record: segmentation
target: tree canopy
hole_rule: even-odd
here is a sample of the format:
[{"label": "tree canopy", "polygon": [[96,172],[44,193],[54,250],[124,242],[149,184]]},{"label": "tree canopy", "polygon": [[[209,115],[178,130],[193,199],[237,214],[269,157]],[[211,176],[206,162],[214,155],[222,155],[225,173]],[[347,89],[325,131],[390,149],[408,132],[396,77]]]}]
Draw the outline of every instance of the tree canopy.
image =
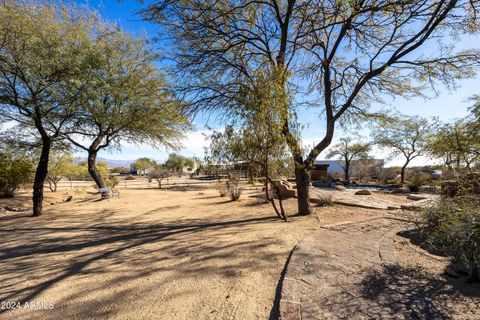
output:
[{"label": "tree canopy", "polygon": [[427,154],[427,149],[429,141],[433,133],[435,123],[427,119],[416,116],[389,116],[377,122],[378,125],[372,133],[374,143],[384,149],[389,150],[391,155],[396,156],[402,156],[405,162],[401,169],[401,183],[405,183],[405,169],[413,159]]},{"label": "tree canopy", "polygon": [[137,144],[148,143],[157,148],[165,146],[175,149],[179,146],[183,131],[189,127],[188,121],[181,113],[180,104],[169,91],[163,76],[160,71],[154,64],[156,56],[143,39],[133,38],[116,27],[107,25],[96,42],[95,53],[99,62],[97,67],[86,71],[84,75],[90,79],[87,85],[82,92],[81,99],[78,109],[69,129],[66,134],[70,142],[76,147],[88,152],[89,172],[99,188],[105,186],[103,179],[96,171],[95,166],[96,155],[100,150],[119,147],[123,141]]},{"label": "tree canopy", "polygon": [[[458,78],[473,77],[480,60],[480,50],[476,48],[458,49],[450,45],[450,40],[463,35],[478,33],[478,2],[469,0],[385,1],[337,1],[333,0],[285,1],[202,1],[158,0],[150,3],[143,12],[147,20],[162,24],[163,29],[174,42],[174,49],[170,52],[176,64],[177,91],[187,97],[191,111],[221,110],[230,116],[236,116],[244,106],[235,99],[255,76],[255,70],[268,69],[278,76],[278,83],[286,94],[291,89],[304,103],[285,100],[277,107],[283,110],[281,132],[286,139],[296,167],[299,213],[308,214],[311,210],[308,198],[309,173],[317,156],[328,147],[333,138],[336,124],[340,121],[356,120],[360,116],[368,115],[368,106],[373,102],[382,102],[383,95],[421,96],[430,86],[434,91],[439,83],[452,88]],[[305,103],[318,109],[325,123],[325,134],[314,147],[305,154],[299,138],[294,133],[296,119],[295,115]],[[426,46],[436,49],[426,54],[420,50]]]},{"label": "tree canopy", "polygon": [[87,81],[84,75],[86,70],[90,70],[97,62],[93,50],[95,46],[92,40],[101,26],[97,16],[88,10],[84,11],[74,7],[54,3],[31,1],[5,1],[0,7],[0,32],[2,36],[0,46],[0,119],[15,122],[24,132],[28,132],[31,138],[41,149],[33,186],[33,216],[40,216],[42,211],[43,187],[48,171],[49,154],[53,144],[61,137],[65,127],[76,111],[80,94]]},{"label": "tree canopy", "polygon": [[368,143],[354,142],[352,138],[348,137],[340,138],[340,142],[333,146],[329,151],[326,157],[330,159],[331,158],[336,158],[342,161],[344,170],[344,180],[349,182],[350,176],[350,167],[352,160],[364,159],[368,158],[371,147]]}]

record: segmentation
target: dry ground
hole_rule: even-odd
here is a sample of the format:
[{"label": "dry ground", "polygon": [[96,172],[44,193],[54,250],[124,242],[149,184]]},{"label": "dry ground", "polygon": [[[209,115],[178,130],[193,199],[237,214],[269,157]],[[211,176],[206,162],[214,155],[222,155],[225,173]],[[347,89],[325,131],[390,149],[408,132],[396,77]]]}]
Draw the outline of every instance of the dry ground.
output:
[{"label": "dry ground", "polygon": [[[65,190],[52,197],[48,192],[44,216],[32,219],[28,213],[6,213],[0,215],[0,302],[22,302],[16,310],[0,310],[0,319],[83,319],[100,318],[129,319],[267,319],[275,314],[274,304],[279,278],[289,254],[296,243],[321,225],[358,220],[383,215],[384,211],[337,206],[317,209],[314,215],[306,217],[293,217],[292,222],[284,223],[276,217],[270,205],[259,203],[259,198],[249,197],[253,191],[244,192],[240,202],[230,202],[206,186],[197,185],[187,188],[177,187],[169,190],[147,189],[120,189],[120,197],[103,202],[81,190],[75,192],[73,202],[50,205],[65,197]],[[30,195],[24,192],[14,200],[0,200],[0,205],[28,203]],[[295,199],[286,201],[287,212],[295,212]],[[25,302],[39,302],[45,305],[26,306]],[[49,309],[48,303],[53,303],[55,309]]]}]

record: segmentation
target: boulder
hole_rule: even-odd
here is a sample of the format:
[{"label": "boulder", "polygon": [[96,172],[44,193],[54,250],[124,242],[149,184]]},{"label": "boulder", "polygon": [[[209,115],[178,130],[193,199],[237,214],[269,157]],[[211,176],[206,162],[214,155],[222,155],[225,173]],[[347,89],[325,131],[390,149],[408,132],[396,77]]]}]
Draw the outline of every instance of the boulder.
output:
[{"label": "boulder", "polygon": [[68,202],[72,201],[73,197],[73,196],[70,195],[68,196],[64,199],[64,202]]},{"label": "boulder", "polygon": [[342,185],[336,185],[335,188],[336,190],[343,191],[347,189]]},{"label": "boulder", "polygon": [[361,189],[363,190],[360,190],[356,192],[355,191],[355,195],[370,195],[372,194],[371,191],[365,189]]}]

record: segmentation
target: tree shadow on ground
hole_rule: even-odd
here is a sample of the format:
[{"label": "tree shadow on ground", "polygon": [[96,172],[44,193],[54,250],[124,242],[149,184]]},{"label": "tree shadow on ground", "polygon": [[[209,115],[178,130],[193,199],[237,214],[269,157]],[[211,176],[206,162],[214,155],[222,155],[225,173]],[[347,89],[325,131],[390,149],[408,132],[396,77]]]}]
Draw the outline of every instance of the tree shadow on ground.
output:
[{"label": "tree shadow on ground", "polygon": [[[414,229],[406,230],[398,232],[397,235],[407,239],[410,241],[411,245],[418,247],[418,248],[427,252],[431,255],[442,257],[450,257],[447,253],[429,244],[425,235],[420,229],[416,228]],[[468,276],[468,268],[461,263],[451,260],[451,263],[445,267],[444,274],[453,281],[454,279],[461,278],[458,280],[465,280]],[[471,293],[467,292],[465,293],[468,295]],[[480,297],[480,290],[478,294]]]},{"label": "tree shadow on ground", "polygon": [[[277,257],[264,249],[276,242],[273,238],[260,241],[244,240],[241,235],[249,230],[251,226],[279,221],[274,217],[264,217],[229,220],[210,223],[197,219],[184,219],[175,223],[116,223],[103,223],[101,220],[116,213],[109,210],[104,210],[96,215],[98,222],[88,223],[76,222],[68,222],[63,226],[44,226],[32,224],[17,227],[15,223],[0,227],[0,238],[3,242],[0,252],[0,266],[3,274],[0,278],[0,301],[33,301],[52,288],[78,277],[104,273],[114,277],[104,287],[100,282],[97,289],[109,296],[108,300],[111,305],[116,304],[119,292],[110,289],[120,284],[133,283],[139,279],[147,279],[153,274],[161,272],[181,272],[182,276],[195,279],[196,275],[204,272],[226,278],[237,276],[240,270],[255,270],[267,261],[271,261]],[[64,298],[62,303],[67,304],[74,299],[80,299],[92,305],[85,317],[100,317],[105,310],[94,308],[96,304],[108,305],[106,298],[99,302],[95,299],[86,299],[91,293],[91,289],[83,289],[79,287]],[[237,235],[239,239],[232,243],[222,241],[223,237],[227,237]],[[127,269],[123,273],[115,274],[109,269],[119,267]],[[175,283],[176,279],[166,278],[164,284],[167,288]],[[201,237],[192,242],[189,236],[196,233],[202,233]],[[235,255],[245,255],[244,259],[237,261],[230,259]],[[209,262],[219,260],[228,262],[222,266]],[[248,256],[252,251],[257,253],[254,258]],[[59,261],[54,261],[58,256],[65,256]],[[25,283],[26,279],[36,279],[32,282]],[[9,312],[9,310],[0,310],[0,314]],[[158,287],[143,290],[158,290]],[[129,285],[126,290],[134,290]]]},{"label": "tree shadow on ground", "polygon": [[[386,265],[381,269],[370,270],[360,283],[360,290],[362,298],[369,301],[368,313],[388,317],[394,318],[399,315],[409,319],[452,319],[450,308],[457,303],[461,302],[467,292],[472,293],[478,291],[478,287],[473,284],[462,283],[427,273],[417,268],[406,268],[396,265]],[[468,290],[463,290],[468,286]]]}]

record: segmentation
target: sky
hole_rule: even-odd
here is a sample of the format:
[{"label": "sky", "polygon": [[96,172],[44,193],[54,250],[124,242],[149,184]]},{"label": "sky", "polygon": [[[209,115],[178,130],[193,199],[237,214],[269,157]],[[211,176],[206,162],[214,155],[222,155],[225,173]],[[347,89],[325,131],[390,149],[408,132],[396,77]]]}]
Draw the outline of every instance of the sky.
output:
[{"label": "sky", "polygon": [[[480,94],[480,74],[477,78],[459,81],[457,90],[450,92],[446,89],[441,91],[438,96],[427,99],[421,98],[406,99],[399,97],[385,105],[372,105],[372,109],[385,109],[396,110],[401,113],[409,115],[418,115],[429,118],[436,117],[443,121],[449,121],[466,116],[470,105],[468,98],[476,94]],[[82,5],[86,4],[91,8],[96,10],[105,18],[116,23],[130,33],[140,36],[145,35],[151,39],[157,35],[159,30],[159,26],[142,21],[137,12],[142,8],[142,4],[134,0],[70,0],[64,2],[72,2]],[[204,154],[204,148],[209,145],[204,136],[209,133],[209,127],[219,128],[220,124],[199,115],[193,121],[196,130],[187,133],[183,142],[183,148],[177,152],[186,156],[195,156],[203,158]],[[147,157],[160,161],[166,160],[171,150],[155,149],[147,145],[124,144],[120,151],[103,151],[99,156],[106,159],[134,160],[140,157]],[[325,132],[325,127],[316,110],[309,109],[299,111],[299,121],[306,127],[302,133],[302,144],[309,146],[321,140]],[[352,136],[367,141],[369,132],[375,128],[364,127],[354,132],[338,129],[332,145],[343,136]],[[376,158],[386,158],[388,165],[398,165],[402,162],[401,158],[389,158],[387,152],[375,149],[373,151]],[[418,158],[412,162],[412,165],[421,165],[435,163],[434,161],[426,158]],[[468,44],[472,46],[480,46],[480,38],[468,39]],[[316,159],[323,159],[322,154]],[[78,156],[83,157],[80,152]]]}]

